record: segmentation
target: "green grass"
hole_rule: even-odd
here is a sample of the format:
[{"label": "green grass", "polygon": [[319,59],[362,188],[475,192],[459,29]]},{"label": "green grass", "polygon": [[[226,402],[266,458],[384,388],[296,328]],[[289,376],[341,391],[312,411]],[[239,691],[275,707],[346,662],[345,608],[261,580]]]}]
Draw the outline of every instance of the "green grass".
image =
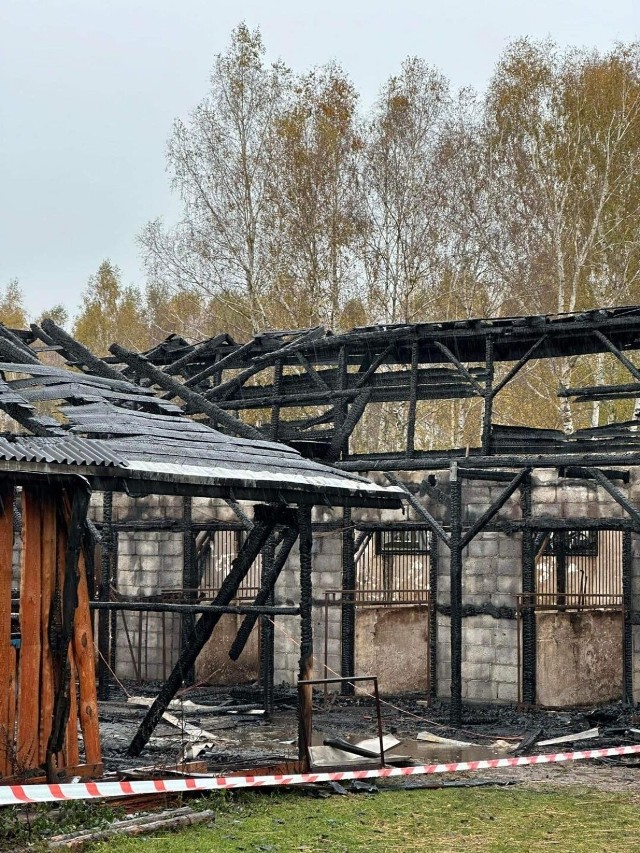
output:
[{"label": "green grass", "polygon": [[213,853],[219,851],[287,853],[294,851],[339,853],[357,851],[372,853],[392,851],[442,853],[489,851],[493,853],[527,853],[531,851],[553,851],[557,853],[608,853],[640,851],[640,793],[606,793],[577,788],[557,790],[469,789],[386,791],[377,795],[352,794],[319,800],[294,792],[283,794],[241,794],[230,798],[220,794],[212,796],[205,804],[218,812],[213,826],[191,828],[176,834],[136,839],[121,839],[92,847],[90,853]]}]

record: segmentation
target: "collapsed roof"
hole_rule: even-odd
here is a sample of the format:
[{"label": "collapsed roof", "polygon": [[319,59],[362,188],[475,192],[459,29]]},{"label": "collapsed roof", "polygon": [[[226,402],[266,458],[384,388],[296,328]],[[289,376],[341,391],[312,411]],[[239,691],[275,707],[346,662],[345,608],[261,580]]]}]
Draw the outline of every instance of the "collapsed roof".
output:
[{"label": "collapsed roof", "polygon": [[45,362],[52,360],[52,346],[41,347],[38,353],[7,328],[0,328],[0,409],[28,430],[30,434],[5,435],[0,438],[0,471],[10,472],[58,474],[73,471],[88,478],[97,489],[124,490],[132,494],[174,493],[232,497],[239,499],[339,505],[399,506],[399,493],[356,476],[344,474],[302,457],[296,450],[244,430],[245,437],[225,434],[203,422],[190,419],[179,406],[161,398],[151,389],[135,383],[105,364],[99,375],[78,369],[77,362],[64,367]]}]

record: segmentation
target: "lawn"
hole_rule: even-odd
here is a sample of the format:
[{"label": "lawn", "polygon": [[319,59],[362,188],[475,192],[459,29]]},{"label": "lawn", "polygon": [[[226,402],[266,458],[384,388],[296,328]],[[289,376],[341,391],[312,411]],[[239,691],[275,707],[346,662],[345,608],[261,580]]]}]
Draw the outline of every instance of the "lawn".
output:
[{"label": "lawn", "polygon": [[486,851],[493,853],[523,853],[548,850],[557,853],[640,851],[640,793],[602,793],[590,789],[532,790],[481,788],[402,791],[385,791],[377,795],[357,794],[318,799],[298,793],[214,795],[206,803],[218,813],[214,824],[158,837],[112,841],[90,848],[92,853],[209,853],[220,851],[255,853],[289,853],[293,851],[341,853],[355,851],[425,851],[443,853]]}]

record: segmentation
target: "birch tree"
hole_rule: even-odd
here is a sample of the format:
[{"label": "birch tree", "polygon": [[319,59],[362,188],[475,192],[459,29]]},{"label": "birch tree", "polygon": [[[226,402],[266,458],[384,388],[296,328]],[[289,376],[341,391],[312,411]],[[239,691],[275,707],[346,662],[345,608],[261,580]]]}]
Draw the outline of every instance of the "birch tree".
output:
[{"label": "birch tree", "polygon": [[443,247],[445,243],[443,211],[447,188],[442,178],[441,141],[443,122],[450,104],[449,87],[445,78],[421,59],[409,58],[403,64],[400,74],[390,78],[382,90],[368,123],[362,180],[366,205],[366,228],[363,235],[363,254],[368,283],[369,308],[372,317],[381,322],[409,322],[426,319],[433,304],[433,292],[442,273]]},{"label": "birch tree", "polygon": [[200,291],[210,297],[215,296],[236,313],[240,326],[265,327],[267,319],[263,298],[269,280],[270,260],[265,225],[270,216],[266,193],[273,177],[271,144],[275,117],[281,109],[290,74],[280,62],[267,67],[264,60],[265,50],[259,30],[251,31],[242,23],[233,32],[227,51],[217,56],[211,75],[209,94],[196,108],[186,122],[176,120],[168,148],[168,165],[173,187],[183,203],[183,217],[175,228],[166,229],[160,221],[150,222],[140,236],[150,277],[173,288]]}]

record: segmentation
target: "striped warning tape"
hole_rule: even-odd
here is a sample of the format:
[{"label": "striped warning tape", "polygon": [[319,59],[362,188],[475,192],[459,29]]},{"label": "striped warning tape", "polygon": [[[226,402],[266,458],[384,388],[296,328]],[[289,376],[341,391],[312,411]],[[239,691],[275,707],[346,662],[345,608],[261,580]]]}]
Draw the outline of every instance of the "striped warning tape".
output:
[{"label": "striped warning tape", "polygon": [[40,784],[0,786],[0,806],[72,800],[79,800],[163,793],[175,793],[303,784],[308,783],[370,779],[483,770],[573,761],[627,755],[640,754],[640,744],[551,754],[403,767],[390,767],[361,770],[280,775],[201,777],[134,781],[91,782],[60,784]]}]

